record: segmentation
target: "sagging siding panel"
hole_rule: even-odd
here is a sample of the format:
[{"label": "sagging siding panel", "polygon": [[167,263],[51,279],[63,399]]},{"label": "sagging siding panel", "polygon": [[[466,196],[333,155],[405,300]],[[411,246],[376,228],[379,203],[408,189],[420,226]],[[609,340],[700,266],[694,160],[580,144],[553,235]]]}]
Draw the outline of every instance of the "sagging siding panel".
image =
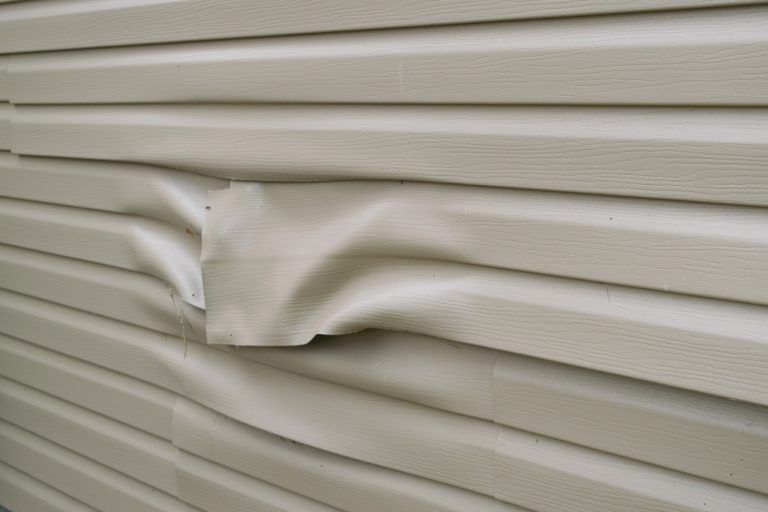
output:
[{"label": "sagging siding panel", "polygon": [[[263,364],[379,394],[550,435],[584,445],[757,490],[764,490],[766,447],[765,412],[763,408],[575,368],[482,349],[460,348],[440,340],[382,332],[367,333],[312,349],[260,349],[230,352],[230,359],[244,357]],[[11,294],[1,311],[5,329],[32,342],[131,375],[135,375],[174,391],[191,387],[183,381],[206,382],[250,390],[243,380],[234,385],[232,371],[205,378],[183,354],[189,352],[182,339],[165,339],[166,350],[159,352],[153,332],[132,328],[132,338],[120,333],[120,324],[111,321],[112,329],[93,330],[93,323],[111,324],[109,320],[99,320],[88,314]],[[456,376],[473,375],[465,384],[464,400],[454,392]],[[273,432],[287,436],[290,422],[280,421]],[[215,398],[207,404],[217,410],[228,406]],[[567,423],[556,421],[566,410],[573,419]],[[577,420],[584,428],[575,429]],[[146,373],[154,365],[158,370]],[[267,393],[281,393],[277,388]],[[302,409],[294,399],[293,406]]]},{"label": "sagging siding panel", "polygon": [[[190,304],[200,307],[203,303],[202,284],[199,271],[199,238],[181,228],[176,228],[144,218],[8,199],[0,199],[0,237],[5,243],[39,251],[49,252],[115,266],[123,269],[144,272],[171,283],[174,291]],[[35,237],[28,237],[29,232],[37,233]]]},{"label": "sagging siding panel", "polygon": [[[762,208],[746,208],[572,194],[557,194],[489,188],[417,183],[375,182],[313,184],[235,184],[228,190],[211,193],[206,223],[207,235],[203,264],[211,273],[238,268],[244,274],[246,265],[260,268],[260,290],[269,300],[286,290],[284,276],[292,276],[293,283],[301,283],[306,272],[316,276],[339,265],[350,268],[371,258],[450,262],[523,271],[768,305],[768,211]],[[207,303],[216,310],[220,281],[212,275],[209,289],[218,295]]]},{"label": "sagging siding panel", "polygon": [[[303,510],[359,512],[760,511],[768,509],[766,250],[766,8],[739,1],[541,2],[314,2],[41,0],[0,5],[0,51],[22,51],[0,57],[0,297],[0,459],[0,480],[14,510]],[[304,344],[319,332],[343,333],[375,326],[435,335],[373,330],[318,338],[301,347],[226,346]]]},{"label": "sagging siding panel", "polygon": [[30,157],[8,152],[0,152],[0,188],[4,197],[69,206],[139,216],[188,228],[198,235],[202,228],[203,215],[209,191],[229,187],[227,181],[164,168],[114,162]]}]

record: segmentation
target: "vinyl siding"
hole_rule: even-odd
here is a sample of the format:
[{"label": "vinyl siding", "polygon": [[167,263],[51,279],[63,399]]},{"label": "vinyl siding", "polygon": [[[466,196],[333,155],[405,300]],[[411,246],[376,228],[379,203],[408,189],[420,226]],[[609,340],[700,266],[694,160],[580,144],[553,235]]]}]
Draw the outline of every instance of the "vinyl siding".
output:
[{"label": "vinyl siding", "polygon": [[15,512],[253,511],[364,512],[760,512],[768,509],[768,176],[768,8],[754,1],[639,1],[551,0],[535,2],[337,1],[0,0],[0,504]]}]

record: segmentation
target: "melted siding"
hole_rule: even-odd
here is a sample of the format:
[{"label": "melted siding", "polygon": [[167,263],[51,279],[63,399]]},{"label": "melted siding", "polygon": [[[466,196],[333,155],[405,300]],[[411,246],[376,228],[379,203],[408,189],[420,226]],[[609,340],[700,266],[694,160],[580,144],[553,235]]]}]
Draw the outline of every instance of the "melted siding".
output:
[{"label": "melted siding", "polygon": [[0,0],[0,309],[0,504],[16,512],[209,511],[478,512],[755,512],[768,510],[768,342],[767,175],[768,8],[752,0],[440,2],[181,0]]}]

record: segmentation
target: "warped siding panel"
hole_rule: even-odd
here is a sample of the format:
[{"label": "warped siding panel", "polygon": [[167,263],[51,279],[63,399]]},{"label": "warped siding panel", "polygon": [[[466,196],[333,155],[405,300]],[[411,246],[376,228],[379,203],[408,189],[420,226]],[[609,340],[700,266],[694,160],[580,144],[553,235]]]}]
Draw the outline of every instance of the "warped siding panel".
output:
[{"label": "warped siding panel", "polygon": [[491,103],[730,105],[768,105],[768,8],[751,8],[572,19],[341,34],[98,50],[10,57],[7,67],[11,102],[22,103],[242,102]]},{"label": "warped siding panel", "polygon": [[[485,496],[430,480],[420,478],[316,449],[245,425],[186,400],[180,400],[175,410],[174,439],[180,448],[227,466],[258,479],[264,479],[274,484],[351,512],[398,512],[404,510],[419,512],[459,512],[470,510],[481,512],[516,512],[520,509]],[[212,439],[208,434],[213,427],[221,434]]]},{"label": "warped siding panel", "polygon": [[[293,283],[301,283],[305,274],[315,277],[341,264],[350,269],[369,258],[454,262],[531,272],[762,304],[768,303],[768,211],[762,209],[520,191],[481,187],[443,186],[435,184],[384,182],[313,184],[233,184],[229,190],[211,193],[206,224],[208,231],[203,259],[204,274],[207,260],[212,260],[211,274],[220,269],[237,269],[245,276],[245,265],[260,267],[259,286],[271,301],[286,289],[286,276],[293,276]],[[222,289],[213,274],[208,288],[218,295]],[[209,307],[218,308],[216,296]]]},{"label": "warped siding panel", "polygon": [[[334,269],[312,276],[270,275],[276,269],[250,268],[248,273],[227,274],[228,264],[209,260],[205,272],[205,281],[216,285],[207,290],[207,341],[222,344],[304,345],[317,334],[344,334],[370,327],[414,332],[619,374],[713,394],[765,404],[766,325],[764,307],[545,276],[432,261],[406,261],[389,258],[371,258],[348,265],[338,262]],[[287,289],[306,290],[298,300],[277,309],[268,289],[260,288],[261,283],[282,278]],[[271,303],[269,314],[262,308]]]},{"label": "warped siding panel", "polygon": [[[187,352],[187,367],[199,368],[195,378],[186,381],[186,395],[193,401],[209,406],[228,416],[256,427],[325,450],[489,495],[493,494],[493,455],[497,429],[493,424],[335,385],[309,379],[240,359],[231,354],[203,349],[197,343],[190,343]],[[212,376],[216,375],[227,375],[226,381]]]},{"label": "warped siding panel", "polygon": [[[173,292],[192,305],[200,308],[203,304],[203,296],[199,267],[200,242],[198,237],[187,228],[182,229],[141,217],[91,211],[84,209],[9,199],[0,199],[0,238],[4,243],[21,247],[104,264],[109,264],[123,269],[146,273],[172,284]],[[36,233],[36,237],[29,237],[30,232]]]},{"label": "warped siding panel", "polygon": [[84,160],[54,159],[23,156],[0,151],[0,196],[140,216],[182,226],[200,234],[208,191],[227,187],[229,182],[168,169],[111,162],[96,162]]},{"label": "warped siding panel", "polygon": [[0,244],[0,288],[28,295],[117,319],[122,321],[181,337],[205,340],[205,316],[203,311],[182,301],[175,300],[167,284],[148,275],[108,266]]},{"label": "warped siding panel", "polygon": [[[411,335],[372,331],[299,349],[242,349],[230,354],[310,377],[497,422],[690,473],[757,490],[765,490],[768,424],[763,408],[567,366]],[[187,387],[167,379],[168,372],[181,376],[183,340],[175,340],[175,351],[158,352],[155,341],[136,347],[116,336],[118,324],[100,337],[77,330],[75,336],[67,336],[70,329],[39,301],[29,300],[38,316],[32,321],[5,313],[0,318],[18,336],[50,349],[66,350],[72,355],[177,391]],[[125,367],[124,361],[134,359],[162,365],[153,375],[142,368]],[[54,306],[73,319],[68,322],[91,326],[90,315]],[[153,332],[135,329],[134,339],[153,337]],[[556,420],[565,414],[572,420],[566,424]],[[461,379],[466,379],[466,390],[461,398]],[[16,328],[34,324],[34,330]],[[193,379],[200,382],[203,376],[193,375]],[[166,347],[174,340],[165,339]],[[103,355],[94,353],[100,347]]]},{"label": "warped siding panel", "polygon": [[[459,345],[427,337],[379,331],[372,331],[334,339],[324,339],[300,349],[239,349],[237,353],[261,363],[316,378],[473,416],[582,445],[762,492],[768,491],[768,415],[765,408],[617,376],[511,354]],[[463,399],[461,385],[466,378],[467,397]]]},{"label": "warped siding panel", "polygon": [[0,1],[0,242],[0,504],[16,512],[160,511],[519,512],[754,512],[768,510],[768,209],[768,7],[752,0],[653,0],[433,1],[126,0]]},{"label": "warped siding panel", "polygon": [[[677,494],[686,506],[678,505],[667,495],[662,494],[656,495],[642,492],[646,482],[660,481],[670,473],[663,470],[566,444],[549,442],[563,450],[574,460],[574,468],[565,471],[566,476],[571,479],[580,480],[588,479],[592,485],[600,484],[593,494],[605,493],[612,495],[637,497],[637,510],[705,510],[705,508],[693,503],[693,497],[698,493],[694,490],[705,485],[701,480],[679,474],[675,477],[674,486],[678,489]],[[511,468],[524,467],[532,463],[526,456],[525,445],[532,444],[533,434],[524,433],[503,429],[495,430],[497,436],[501,435],[501,444],[493,443],[504,448],[500,451],[493,447],[493,462],[487,465],[494,470],[493,482],[498,482],[497,469],[501,471],[502,479]],[[719,487],[710,484],[705,488],[713,501],[726,500],[733,505],[732,510],[760,510],[768,503],[765,497],[723,486]],[[527,486],[521,491],[517,486],[505,486],[501,498],[518,503],[526,503]],[[543,467],[537,473],[545,481],[562,478],[564,469],[552,467],[539,462],[535,465]],[[627,482],[605,480],[605,475],[611,475],[615,465],[625,468],[627,473],[636,477]],[[231,405],[231,398],[218,393],[217,409],[226,411]],[[577,490],[562,490],[561,496],[584,499]],[[434,453],[430,458],[430,448],[422,445],[419,449],[427,460],[434,460]],[[591,467],[596,474],[589,479],[579,467]],[[185,472],[182,453],[182,460],[177,461],[177,471]],[[341,429],[340,434],[356,435],[346,426]],[[391,446],[398,458],[404,455],[397,453],[401,441]],[[290,433],[291,427],[287,423],[278,431]],[[318,419],[315,415],[302,416],[310,421]],[[189,362],[192,367],[200,368],[199,363],[194,361]],[[306,403],[302,403],[301,412],[307,413]],[[499,492],[493,483],[493,495],[498,496]],[[246,490],[246,485],[236,485],[236,489]],[[538,498],[533,502],[546,503],[546,499]],[[586,497],[586,503],[594,502],[595,498]],[[628,504],[633,500],[625,497],[624,501]],[[260,421],[251,414],[250,420]],[[361,409],[350,405],[349,410]],[[200,504],[193,497],[189,501]],[[331,400],[325,403],[342,403]],[[237,495],[229,498],[238,501]],[[256,390],[251,385],[245,389]],[[264,409],[274,413],[274,408]],[[236,382],[240,379],[239,375],[234,377]],[[256,405],[256,411],[264,410]],[[184,496],[184,489],[180,489],[180,494]],[[211,466],[211,471],[220,471]],[[278,395],[286,390],[278,390]],[[227,373],[232,379],[232,373]]]},{"label": "warped siding panel", "polygon": [[[215,375],[227,375],[228,384],[221,380],[222,385],[232,386],[236,389],[255,389],[254,387],[247,384],[248,379],[255,377],[261,381],[260,386],[264,386],[267,382],[260,379],[264,379],[264,372],[261,371],[251,376],[249,376],[248,372],[240,371],[239,370],[235,372],[230,369],[229,371],[216,371],[216,369],[207,368],[207,370],[213,371]],[[208,396],[213,397],[217,396],[220,398],[211,398],[210,404],[214,407],[222,411],[226,414],[233,405],[232,399],[233,397],[224,392],[218,392]],[[202,367],[197,359],[193,354],[198,350],[196,345],[190,353],[189,359],[187,359],[191,368],[202,368]],[[189,374],[187,378],[195,382],[212,382],[212,379],[206,379],[199,373]],[[231,368],[239,368],[243,365],[236,363],[237,359],[233,354],[230,358],[230,365],[234,364],[238,365]],[[259,422],[258,415],[256,416],[251,415],[246,418],[251,424],[255,421]],[[279,428],[279,433],[289,435],[291,430],[286,431],[281,425]],[[214,425],[210,427],[211,428],[219,428],[220,420],[214,418]],[[256,410],[274,411],[274,408],[263,408],[257,407]],[[217,356],[209,357],[205,360],[210,361],[220,358]],[[250,410],[252,407],[239,408],[241,412],[246,410]],[[174,420],[175,428],[178,428],[181,424]],[[111,351],[116,356],[120,355],[120,351]],[[209,427],[199,427],[204,429],[205,432],[209,432]],[[183,387],[188,388],[194,387],[194,383]],[[758,418],[746,419],[748,425],[748,423]],[[739,430],[744,431],[743,427],[739,428],[735,427],[737,431]],[[269,393],[277,391],[279,393],[283,392],[280,390],[274,390]],[[289,425],[292,422],[285,422],[285,425]],[[721,413],[723,409],[715,409]],[[290,403],[290,400],[283,400],[287,403]],[[317,384],[311,387],[313,388],[317,388]],[[351,407],[351,409],[360,409],[356,407]],[[212,348],[207,348],[208,351],[213,350]],[[331,403],[335,403],[337,401],[330,401]],[[115,357],[115,361],[120,360]],[[323,401],[315,401],[320,402],[326,403]]]},{"label": "warped siding panel", "polygon": [[[460,0],[411,0],[394,4],[372,0],[358,0],[344,2],[325,0],[315,2],[262,0],[223,0],[213,3],[207,0],[143,0],[115,3],[108,0],[58,2],[43,0],[1,7],[0,12],[0,53],[21,52],[36,50],[149,43],[197,39],[209,39],[407,26],[488,21],[506,19],[564,16],[676,8],[733,5],[759,3],[758,0],[622,0],[606,3],[595,0],[559,0],[504,2],[496,0],[479,0],[468,4]],[[78,26],[80,30],[71,30],[71,26]]]},{"label": "warped siding panel", "polygon": [[118,160],[157,165],[241,180],[286,181],[330,181],[346,179],[373,179],[427,181],[759,205],[768,206],[768,176],[763,169],[768,153],[768,115],[764,109],[619,108],[553,107],[441,107],[309,106],[144,105],[138,106],[17,107],[13,125],[13,152],[35,155]]},{"label": "warped siding panel", "polygon": [[3,503],[12,510],[33,510],[37,512],[96,512],[96,510],[25,474],[0,462],[0,494],[3,498]]},{"label": "warped siding panel", "polygon": [[223,348],[238,355],[266,365],[313,378],[429,406],[435,408],[488,420],[494,420],[494,367],[503,356],[515,357],[497,351],[414,334],[388,331],[367,330],[356,334],[337,337],[317,337],[317,342],[300,347],[281,348],[261,347],[253,348],[247,347]]}]

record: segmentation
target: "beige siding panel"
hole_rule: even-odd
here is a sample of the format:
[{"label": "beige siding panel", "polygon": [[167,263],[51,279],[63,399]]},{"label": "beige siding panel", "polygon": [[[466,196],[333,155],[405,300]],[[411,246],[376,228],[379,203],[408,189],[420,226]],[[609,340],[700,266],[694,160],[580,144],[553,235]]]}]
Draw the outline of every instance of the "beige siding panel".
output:
[{"label": "beige siding panel", "polygon": [[3,504],[11,510],[21,511],[28,510],[39,512],[97,512],[96,510],[25,474],[0,462],[0,496],[2,496]]},{"label": "beige siding panel", "polygon": [[235,353],[258,362],[315,378],[480,418],[688,473],[761,492],[768,492],[768,411],[763,407],[584,369],[416,335],[382,331],[367,331],[349,336],[321,338],[304,347],[280,348],[241,348]]},{"label": "beige siding panel", "polygon": [[768,113],[763,109],[525,107],[319,106],[146,105],[140,106],[18,107],[14,119],[13,150],[18,153],[51,156],[119,160],[158,165],[242,180],[283,181],[330,181],[344,179],[377,179],[428,181],[760,205],[768,205],[768,178],[763,165],[768,156]]},{"label": "beige siding panel", "polygon": [[204,305],[199,263],[200,239],[187,228],[176,227],[141,217],[93,211],[84,209],[9,199],[0,199],[0,240],[7,244],[114,266],[128,270],[143,272],[167,282],[180,299],[198,307]]},{"label": "beige siding panel", "polygon": [[[768,300],[768,210],[622,198],[515,191],[496,188],[397,182],[351,182],[318,184],[234,184],[231,190],[212,193],[207,221],[204,255],[222,272],[237,268],[245,276],[245,266],[261,266],[259,285],[267,301],[277,305],[290,298],[301,303],[303,289],[285,286],[345,265],[351,268],[369,258],[426,260],[472,264],[734,300],[766,304]],[[219,297],[223,290],[213,271],[205,286]],[[217,308],[227,305],[211,302]]]},{"label": "beige siding panel", "polygon": [[139,481],[173,495],[177,494],[174,461],[177,450],[168,442],[100,415],[6,379],[0,378],[0,417],[6,421],[123,473]]},{"label": "beige siding panel", "polygon": [[[325,381],[497,422],[743,487],[765,491],[768,437],[766,413],[764,408],[576,368],[415,335],[376,331],[337,338],[322,339],[306,347],[287,349],[238,349],[232,355]],[[0,322],[16,336],[53,350],[66,350],[70,355],[172,389],[183,389],[174,379],[183,374],[183,340],[160,337],[155,333],[33,299],[2,300]],[[557,418],[570,417],[566,424]],[[184,447],[192,452],[201,448]],[[214,456],[207,452],[198,455]]]},{"label": "beige siding panel", "polygon": [[190,399],[249,425],[320,449],[489,495],[493,494],[493,455],[497,428],[494,424],[311,379],[257,364],[196,343],[189,343],[184,369],[192,372],[185,379],[185,395]]},{"label": "beige siding panel", "polygon": [[534,104],[754,105],[768,105],[768,7],[756,7],[553,20],[324,35],[70,52],[11,57],[8,66],[10,97],[14,103],[235,102],[290,102]]},{"label": "beige siding panel", "polygon": [[196,233],[200,232],[208,191],[227,187],[229,182],[173,170],[141,165],[111,162],[29,157],[0,152],[0,196],[141,216],[186,227]]},{"label": "beige siding panel", "polygon": [[0,334],[0,375],[54,396],[85,407],[165,439],[170,439],[172,410],[176,396],[165,390],[112,371],[8,337]]},{"label": "beige siding panel", "polygon": [[503,352],[402,332],[367,330],[362,332],[344,336],[319,337],[312,343],[299,347],[234,347],[225,349],[239,356],[270,366],[317,379],[421,404],[448,411],[489,420],[494,420],[493,387],[493,370]]},{"label": "beige siding panel", "polygon": [[[0,324],[4,333],[56,352],[64,354],[83,361],[85,372],[93,373],[90,363],[148,382],[177,393],[182,393],[178,367],[184,358],[184,340],[125,323],[0,289]],[[161,392],[162,398],[155,401],[164,404],[169,401],[165,393]],[[158,393],[150,386],[146,396],[153,396]],[[99,379],[108,378],[96,369]],[[133,381],[128,379],[126,386],[133,385]],[[124,416],[116,417],[125,422]]]},{"label": "beige siding panel", "polygon": [[181,452],[178,457],[177,470],[180,496],[188,502],[210,512],[249,512],[255,510],[267,512],[333,512],[338,510],[305,497],[294,494],[275,486],[259,481],[195,456]]},{"label": "beige siding panel", "polygon": [[[630,449],[619,445],[618,452],[628,452],[656,463],[668,461],[658,454],[668,448],[682,450],[681,457],[670,459],[673,466],[696,473],[704,473],[706,477],[712,475],[722,478],[721,470],[734,470],[730,463],[743,455],[740,466],[746,469],[753,467],[754,471],[746,472],[746,479],[758,477],[764,465],[759,461],[765,454],[760,447],[765,434],[762,430],[764,411],[742,404],[724,402],[720,403],[711,397],[670,393],[659,393],[647,384],[606,376],[596,380],[597,391],[586,389],[581,383],[582,393],[575,399],[576,403],[592,404],[601,400],[600,391],[608,387],[625,390],[635,388],[638,392],[638,402],[619,405],[626,408],[616,414],[619,418],[618,425],[602,425],[601,416],[589,414],[589,408],[583,414],[592,421],[590,433],[571,433],[571,429],[565,428],[565,437],[578,442],[594,443],[599,448],[614,448],[620,442],[630,445]],[[232,410],[250,423],[265,421],[253,415],[253,411],[274,411],[274,408],[260,407],[252,402],[248,405],[235,406],[241,399],[233,400],[232,392],[223,391],[228,387],[249,394],[257,390],[266,397],[272,395],[276,401],[285,390],[285,386],[276,385],[272,376],[258,365],[250,365],[251,371],[234,354],[229,357],[230,367],[223,371],[218,368],[200,370],[203,366],[200,361],[214,361],[220,359],[219,355],[212,353],[213,348],[194,345],[190,356],[184,359],[184,364],[189,365],[188,369],[178,370],[190,384],[185,385],[185,389],[193,389],[201,383],[208,383],[213,388],[202,398],[212,407],[232,416]],[[502,421],[530,427],[538,422],[537,431],[546,430],[545,424],[552,421],[549,410],[538,414],[538,420],[528,409],[535,410],[534,406],[527,407],[510,402],[509,394],[525,392],[525,386],[536,388],[540,380],[549,381],[552,375],[558,375],[567,394],[563,399],[566,403],[579,384],[579,374],[574,378],[573,371],[583,374],[584,370],[571,369],[571,375],[563,366],[540,362],[526,363],[527,359],[514,356],[502,355],[495,363],[496,369],[493,386],[497,389],[498,400],[492,407],[501,413]],[[667,425],[664,431],[657,434],[657,439],[638,439],[632,425],[640,415],[653,415],[658,424]],[[706,438],[719,439],[723,446],[744,446],[744,452],[734,451],[724,457],[722,461],[711,461],[718,474],[700,466],[701,460],[718,452],[719,446],[708,445],[701,440]],[[204,433],[213,429],[221,433],[227,431],[221,420],[214,415],[213,424],[204,423],[194,427]],[[124,351],[115,347],[106,352],[119,369]],[[281,425],[290,423],[286,418],[273,420],[277,433],[291,437],[287,432],[294,432]],[[317,403],[344,403],[352,410],[366,409],[348,400],[318,400]],[[281,402],[293,404],[299,414],[305,413],[303,400],[284,398]],[[188,428],[177,417],[174,421],[174,439]],[[741,473],[728,479],[736,485],[744,485],[745,477]],[[79,357],[89,357],[83,348],[72,347],[71,353]],[[204,449],[193,445],[181,445],[190,450],[214,450],[204,443]],[[647,396],[658,395],[658,404],[652,407],[647,402]],[[675,435],[688,436],[688,441],[676,446]],[[618,435],[615,444],[603,444],[603,438]],[[400,350],[401,360],[412,361],[407,351]],[[350,417],[348,411],[334,413],[342,419]],[[232,464],[226,456],[220,455],[219,463]],[[312,416],[303,416],[312,425],[317,426]],[[306,389],[319,387],[317,383],[302,387]],[[203,451],[200,455],[215,456],[213,452]],[[344,436],[346,427],[340,427],[339,435]],[[211,377],[206,378],[202,372],[211,371]],[[723,417],[723,411],[728,411],[729,420]],[[638,443],[636,451],[631,449],[632,443]],[[606,435],[595,436],[596,429]],[[180,413],[178,404],[173,416]],[[434,424],[434,422],[424,421],[419,424]],[[241,455],[248,461],[247,451]],[[750,442],[754,452],[749,454]],[[561,408],[558,412],[563,413],[568,409]],[[225,380],[216,376],[227,375]],[[236,443],[229,452],[238,448]],[[276,480],[275,485],[285,486]],[[193,355],[202,350],[199,357]],[[627,395],[626,390],[618,396]],[[559,415],[555,409],[551,414]],[[450,350],[458,351],[453,345]],[[632,417],[633,409],[638,411]],[[353,421],[344,424],[358,424]],[[411,339],[415,344],[419,339]],[[225,453],[217,449],[215,453]],[[234,367],[240,368],[233,372]],[[558,395],[563,396],[564,390]],[[445,376],[447,382],[450,376]]]},{"label": "beige siding panel", "polygon": [[197,510],[166,494],[130,478],[110,468],[3,421],[0,421],[0,446],[6,463],[22,472],[33,475],[40,480],[85,503],[103,511],[126,512],[146,511],[151,512],[192,512]]},{"label": "beige siding panel", "polygon": [[494,408],[496,421],[510,426],[601,450],[764,493],[768,493],[768,410],[763,407],[620,377],[523,357],[507,356],[498,360],[494,374]]},{"label": "beige siding panel", "polygon": [[[210,343],[250,345],[303,345],[317,334],[344,334],[372,327],[420,333],[629,376],[708,393],[765,404],[767,322],[764,307],[538,275],[429,260],[401,260],[390,257],[331,261],[319,273],[276,273],[280,268],[250,265],[234,259],[210,259],[204,254],[204,268],[207,291],[207,338]],[[297,290],[290,302],[276,303],[278,285],[282,291]]]},{"label": "beige siding panel", "polygon": [[8,83],[7,70],[9,58],[5,56],[0,56],[0,101],[6,102],[9,101],[10,93]]},{"label": "beige siding panel", "polygon": [[502,429],[497,449],[497,498],[512,499],[539,512],[577,512],[600,510],[622,512],[685,512],[719,510],[732,512],[743,511],[764,511],[768,505],[768,497],[651,466],[641,466],[622,458],[549,439],[532,433]]},{"label": "beige siding panel", "polygon": [[0,53],[53,49],[254,36],[453,23],[461,23],[513,19],[709,6],[720,6],[759,3],[759,0],[620,0],[607,3],[596,0],[530,0],[511,2],[495,0],[481,0],[470,3],[459,0],[411,0],[395,3],[366,0],[345,1],[325,0],[306,2],[299,0],[221,0],[214,3],[206,0],[137,0],[116,2],[108,0],[84,0],[64,2],[44,0],[0,7]]},{"label": "beige siding panel", "polygon": [[21,512],[762,512],[768,505],[768,6],[763,0],[402,0],[280,0],[0,0],[0,505]]},{"label": "beige siding panel", "polygon": [[115,319],[180,337],[201,340],[205,340],[205,312],[180,300],[175,300],[167,285],[161,281],[141,273],[123,270],[118,268],[0,244],[0,288],[21,293],[68,306],[110,317]]},{"label": "beige siding panel", "polygon": [[9,103],[0,101],[0,152],[5,153],[5,150],[11,150],[11,118],[14,111],[14,106]]},{"label": "beige siding panel", "polygon": [[[468,510],[479,512],[522,512],[518,508],[476,493],[372,465],[313,448],[251,427],[186,400],[178,400],[174,413],[174,443],[182,449],[257,478],[350,512],[464,512]],[[218,434],[214,438],[208,434],[213,430]]]}]

